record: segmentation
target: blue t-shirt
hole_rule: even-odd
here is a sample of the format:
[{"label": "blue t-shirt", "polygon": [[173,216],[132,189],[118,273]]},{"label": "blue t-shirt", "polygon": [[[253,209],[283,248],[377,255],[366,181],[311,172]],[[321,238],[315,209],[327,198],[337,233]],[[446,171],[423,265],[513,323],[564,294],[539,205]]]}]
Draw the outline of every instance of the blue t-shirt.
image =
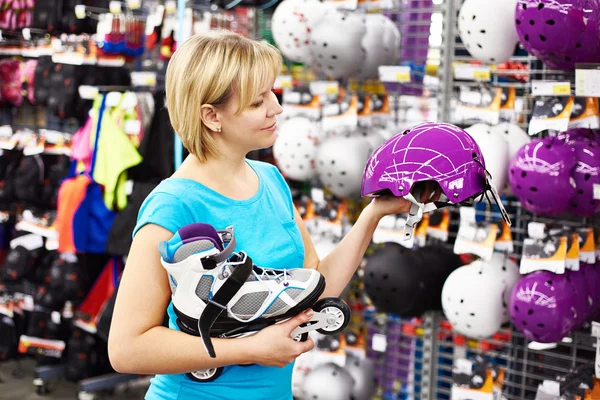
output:
[{"label": "blue t-shirt", "polygon": [[[277,168],[270,164],[251,160],[246,160],[259,177],[259,189],[253,197],[240,201],[230,199],[193,180],[178,178],[169,178],[160,183],[146,199],[140,209],[134,235],[143,225],[152,223],[174,232],[186,225],[199,222],[211,224],[218,230],[233,225],[237,243],[236,251],[244,250],[252,259],[255,264],[269,268],[302,268],[304,260],[304,247],[300,232],[294,219],[294,210],[290,190]],[[197,383],[191,380],[183,374],[154,376],[146,396],[147,400],[163,399],[182,400],[214,400],[255,399],[292,400],[291,379],[293,363],[284,368],[253,366],[227,366],[217,381]],[[168,308],[169,328],[177,329],[175,314],[171,302]],[[198,347],[203,346],[199,338]]]}]

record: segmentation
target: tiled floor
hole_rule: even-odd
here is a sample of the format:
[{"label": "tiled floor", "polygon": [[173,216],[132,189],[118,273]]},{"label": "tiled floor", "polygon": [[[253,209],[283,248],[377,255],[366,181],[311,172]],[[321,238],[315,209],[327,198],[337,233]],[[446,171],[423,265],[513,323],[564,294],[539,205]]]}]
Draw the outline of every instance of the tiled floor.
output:
[{"label": "tiled floor", "polygon": [[70,382],[63,379],[54,379],[48,382],[47,386],[49,393],[42,395],[36,394],[36,387],[34,384],[34,377],[35,362],[32,360],[23,360],[18,364],[15,362],[0,363],[0,399],[13,400],[53,400],[57,399],[66,400],[122,400],[126,399],[131,400],[142,400],[147,389],[148,385],[148,378],[140,378],[118,387],[110,392],[98,392],[88,397],[80,396],[80,388],[78,383]]}]

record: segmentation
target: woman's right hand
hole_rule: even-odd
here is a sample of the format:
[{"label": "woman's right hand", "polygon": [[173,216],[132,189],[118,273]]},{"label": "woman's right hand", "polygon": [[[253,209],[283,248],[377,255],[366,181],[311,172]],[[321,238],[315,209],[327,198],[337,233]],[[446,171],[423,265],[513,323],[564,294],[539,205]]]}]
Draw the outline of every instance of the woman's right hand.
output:
[{"label": "woman's right hand", "polygon": [[299,356],[303,353],[307,352],[314,348],[314,342],[309,336],[307,340],[303,342],[294,341],[291,337],[291,332],[297,327],[309,321],[313,314],[313,310],[309,309],[282,323],[270,326],[253,335],[246,338],[248,347],[252,355],[251,363],[267,366],[274,366],[282,368],[291,363]]}]

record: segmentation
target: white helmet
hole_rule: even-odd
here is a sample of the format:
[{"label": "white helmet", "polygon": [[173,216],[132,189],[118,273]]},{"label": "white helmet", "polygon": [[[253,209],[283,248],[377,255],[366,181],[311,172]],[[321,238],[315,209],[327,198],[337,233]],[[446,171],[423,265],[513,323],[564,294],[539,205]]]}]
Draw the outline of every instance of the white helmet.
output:
[{"label": "white helmet", "polygon": [[315,177],[316,171],[315,167],[317,152],[317,145],[320,133],[318,126],[307,118],[301,117],[294,117],[282,123],[278,130],[278,136],[273,147],[273,154],[279,168],[284,176],[290,179],[301,181],[309,180]]},{"label": "white helmet", "polygon": [[480,339],[490,337],[500,329],[504,319],[503,297],[504,285],[491,273],[483,273],[484,269],[488,267],[483,261],[479,260],[468,265],[458,268],[449,275],[444,284],[442,291],[442,305],[444,313],[456,332],[471,338]]},{"label": "white helmet", "polygon": [[310,47],[313,66],[319,72],[331,78],[337,79],[357,76],[366,57],[365,51],[362,47],[361,41],[367,32],[360,16],[356,14],[330,9],[325,15],[312,29]]},{"label": "white helmet", "polygon": [[490,126],[486,124],[479,123],[465,129],[465,130],[475,141],[480,148],[485,161],[486,168],[491,174],[494,185],[499,192],[503,190],[507,183],[509,162],[508,157],[508,145],[503,135],[493,131]]},{"label": "white helmet", "polygon": [[360,196],[362,179],[365,165],[370,155],[371,155],[369,142],[364,138],[360,136],[351,136],[347,137],[342,136],[328,138],[319,146],[317,156],[317,174],[322,183],[335,195],[341,197],[345,197]]},{"label": "white helmet", "polygon": [[386,59],[383,65],[395,65],[399,59],[400,51],[401,39],[401,35],[397,25],[393,21],[386,17],[380,21],[384,22],[385,32],[381,40],[381,44],[386,54]]},{"label": "white helmet", "polygon": [[490,274],[504,286],[503,295],[503,323],[510,321],[510,314],[508,308],[510,294],[514,286],[521,277],[518,265],[514,262],[504,253],[494,252],[490,261],[485,262],[485,268],[482,270],[484,274]]},{"label": "white helmet", "polygon": [[362,46],[366,52],[366,57],[359,76],[366,79],[373,78],[378,78],[378,67],[387,63],[390,58],[388,49],[382,43],[383,39],[388,33],[388,28],[385,21],[390,19],[380,14],[368,14],[363,17],[363,22],[365,25],[366,33],[362,41]]},{"label": "white helmet", "polygon": [[459,12],[458,28],[461,39],[469,53],[476,59],[485,63],[497,64],[507,62],[512,55],[519,40],[516,29],[515,18],[517,0],[465,0]]},{"label": "white helmet", "polygon": [[374,369],[375,367],[373,361],[365,358],[361,358],[351,353],[347,354],[345,368],[353,378],[354,382],[354,386],[352,392],[352,400],[370,400],[375,392]]},{"label": "white helmet", "polygon": [[314,24],[321,19],[328,7],[323,3],[317,0],[283,0],[278,6],[273,14],[272,21],[272,27],[273,39],[284,56],[288,59],[292,61],[304,63],[310,63],[311,59],[309,46],[310,32]]},{"label": "white helmet", "polygon": [[352,389],[354,385],[353,378],[345,369],[334,363],[328,363],[318,366],[306,375],[302,384],[303,399],[320,400],[352,400]]},{"label": "white helmet", "polygon": [[491,128],[493,132],[505,137],[508,144],[508,159],[510,164],[517,153],[520,149],[531,141],[531,138],[522,128],[515,124],[509,123],[501,123],[503,124],[496,125]]}]

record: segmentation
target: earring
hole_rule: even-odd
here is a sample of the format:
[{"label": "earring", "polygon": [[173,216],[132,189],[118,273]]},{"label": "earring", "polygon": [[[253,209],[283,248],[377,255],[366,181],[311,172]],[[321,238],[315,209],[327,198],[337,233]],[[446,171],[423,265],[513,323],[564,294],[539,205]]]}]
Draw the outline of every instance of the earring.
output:
[{"label": "earring", "polygon": [[217,127],[217,132],[220,133],[221,133],[222,130],[220,126],[218,129]]}]

